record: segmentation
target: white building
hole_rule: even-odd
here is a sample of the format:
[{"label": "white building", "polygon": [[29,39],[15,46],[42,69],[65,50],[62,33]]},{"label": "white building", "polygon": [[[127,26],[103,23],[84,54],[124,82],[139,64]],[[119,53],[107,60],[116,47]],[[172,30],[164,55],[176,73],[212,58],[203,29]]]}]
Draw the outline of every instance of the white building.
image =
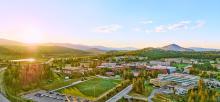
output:
[{"label": "white building", "polygon": [[157,65],[166,66],[170,66],[171,62],[167,62],[159,61],[150,61],[150,65]]},{"label": "white building", "polygon": [[97,67],[99,68],[115,68],[116,67],[116,63],[103,63],[99,66]]}]

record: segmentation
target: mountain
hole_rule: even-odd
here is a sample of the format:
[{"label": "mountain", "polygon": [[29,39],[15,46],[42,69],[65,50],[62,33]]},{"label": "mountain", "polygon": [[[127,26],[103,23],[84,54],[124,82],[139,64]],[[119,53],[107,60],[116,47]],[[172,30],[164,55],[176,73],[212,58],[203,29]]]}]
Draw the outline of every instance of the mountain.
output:
[{"label": "mountain", "polygon": [[161,48],[160,49],[168,51],[193,51],[193,50],[188,48],[184,48],[176,44],[172,44],[165,46]]},{"label": "mountain", "polygon": [[[95,49],[99,49],[101,52],[101,50],[103,51],[118,50],[137,50],[137,48],[130,47],[120,48],[107,47],[103,46],[91,46],[78,44],[62,43],[41,43],[43,44],[39,44],[37,45],[44,46],[59,46],[69,48],[81,50],[86,50],[84,51],[89,50],[95,48]],[[0,38],[0,45],[29,45],[27,44],[11,40],[3,39]]]},{"label": "mountain", "polygon": [[46,44],[42,44],[40,45],[51,46],[60,46],[74,49],[85,50],[91,49],[91,47],[89,46],[76,44],[62,43],[44,43]]},{"label": "mountain", "polygon": [[24,43],[19,42],[11,40],[4,39],[0,38],[0,45],[24,45]]},{"label": "mountain", "polygon": [[92,48],[87,50],[85,50],[94,54],[104,54],[108,51],[101,50],[97,48]]},{"label": "mountain", "polygon": [[195,51],[220,51],[220,49],[209,48],[205,48],[195,47],[191,47],[189,48]]},{"label": "mountain", "polygon": [[56,46],[60,46],[70,48],[82,50],[83,50],[98,49],[104,51],[119,50],[137,50],[137,48],[130,47],[120,48],[107,47],[103,46],[93,46],[83,45],[77,44],[63,43],[47,43],[42,45],[52,46],[50,45]]}]

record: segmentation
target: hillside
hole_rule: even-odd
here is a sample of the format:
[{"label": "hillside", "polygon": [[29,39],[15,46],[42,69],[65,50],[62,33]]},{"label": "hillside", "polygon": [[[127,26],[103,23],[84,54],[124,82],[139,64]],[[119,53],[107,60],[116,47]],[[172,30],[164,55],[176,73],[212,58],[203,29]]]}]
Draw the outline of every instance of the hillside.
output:
[{"label": "hillside", "polygon": [[82,56],[92,54],[90,53],[85,51],[79,50],[68,48],[57,46],[24,46],[8,45],[4,45],[6,46],[0,45],[0,56],[17,56],[24,57],[28,56],[32,57],[33,56],[37,57],[50,56],[65,56],[69,55],[76,56]]},{"label": "hillside", "polygon": [[209,48],[205,48],[195,47],[190,47],[190,49],[193,49],[195,51],[220,51],[220,49]]},{"label": "hillside", "polygon": [[87,50],[85,50],[94,54],[104,54],[108,51],[101,50],[97,48],[92,48]]},{"label": "hillside", "polygon": [[126,55],[137,56],[141,56],[148,57],[148,59],[152,60],[156,59],[167,58],[177,58],[181,57],[188,58],[196,58],[201,59],[199,58],[209,59],[213,59],[220,58],[220,52],[214,51],[206,51],[202,52],[190,51],[170,51],[157,48],[144,48],[144,49],[133,51],[129,51],[125,52],[119,51],[109,52],[108,51],[107,56],[121,56]]}]

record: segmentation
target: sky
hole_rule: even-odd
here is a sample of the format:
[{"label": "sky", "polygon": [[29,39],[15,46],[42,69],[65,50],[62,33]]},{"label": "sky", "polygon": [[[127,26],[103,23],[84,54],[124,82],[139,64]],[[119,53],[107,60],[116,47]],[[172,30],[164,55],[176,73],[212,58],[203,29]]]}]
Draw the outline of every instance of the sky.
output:
[{"label": "sky", "polygon": [[160,47],[165,45],[174,43],[186,47],[197,47],[216,48],[220,48],[220,12],[219,0],[0,0],[0,38],[2,38],[19,41],[27,43],[45,43],[49,42],[64,43],[68,43],[90,45],[101,45],[111,47],[133,47],[137,48],[154,47]]}]

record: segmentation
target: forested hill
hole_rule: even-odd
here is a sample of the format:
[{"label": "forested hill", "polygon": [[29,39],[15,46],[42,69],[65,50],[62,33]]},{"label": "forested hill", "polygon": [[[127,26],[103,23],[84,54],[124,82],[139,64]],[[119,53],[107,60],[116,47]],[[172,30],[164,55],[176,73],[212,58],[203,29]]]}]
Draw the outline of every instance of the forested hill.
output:
[{"label": "forested hill", "polygon": [[5,45],[0,45],[0,56],[14,56],[18,57],[16,56],[23,57],[34,57],[51,56],[79,56],[90,55],[91,53],[89,52],[68,48],[57,46],[23,46],[11,45],[3,46]]},{"label": "forested hill", "polygon": [[175,58],[179,57],[192,58],[202,58],[211,59],[220,58],[220,52],[218,51],[208,51],[204,52],[188,51],[168,51],[160,49],[154,48],[144,48],[144,49],[133,51],[121,52],[123,51],[112,51],[107,53],[108,56],[114,56],[129,55],[142,56],[150,58],[148,59],[152,59],[169,58]]}]

